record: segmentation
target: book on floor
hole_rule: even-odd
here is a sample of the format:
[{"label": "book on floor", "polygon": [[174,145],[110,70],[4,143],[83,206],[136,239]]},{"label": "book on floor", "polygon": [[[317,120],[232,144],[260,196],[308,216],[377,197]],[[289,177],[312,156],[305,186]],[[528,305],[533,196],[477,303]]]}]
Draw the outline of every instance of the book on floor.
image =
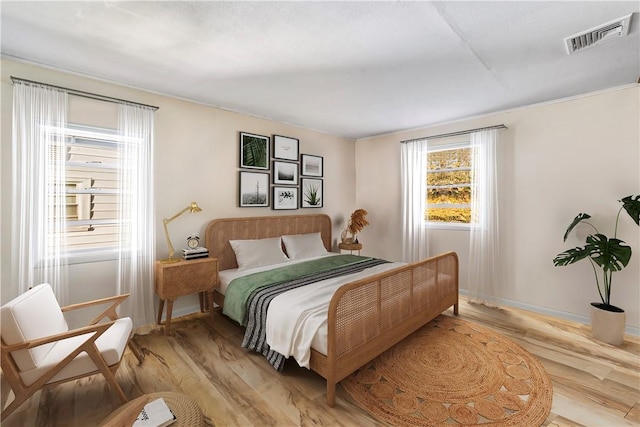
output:
[{"label": "book on floor", "polygon": [[133,427],[161,427],[168,426],[177,420],[167,405],[163,398],[159,398],[147,403],[141,411],[133,424]]}]

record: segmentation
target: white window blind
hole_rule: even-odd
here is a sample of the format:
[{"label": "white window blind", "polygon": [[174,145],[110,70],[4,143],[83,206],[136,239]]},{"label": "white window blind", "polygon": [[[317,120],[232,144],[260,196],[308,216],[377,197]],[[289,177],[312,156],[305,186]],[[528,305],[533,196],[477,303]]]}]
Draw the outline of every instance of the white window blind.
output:
[{"label": "white window blind", "polygon": [[121,188],[119,181],[119,169],[121,164],[118,145],[112,130],[68,128],[66,132],[67,138],[65,145],[58,144],[54,149],[64,147],[65,155],[64,172],[55,175],[61,179],[53,185],[65,185],[65,197],[63,201],[65,209],[60,211],[66,214],[63,236],[49,236],[50,245],[57,238],[61,238],[64,246],[69,254],[118,247],[118,225],[120,221],[119,195]]}]

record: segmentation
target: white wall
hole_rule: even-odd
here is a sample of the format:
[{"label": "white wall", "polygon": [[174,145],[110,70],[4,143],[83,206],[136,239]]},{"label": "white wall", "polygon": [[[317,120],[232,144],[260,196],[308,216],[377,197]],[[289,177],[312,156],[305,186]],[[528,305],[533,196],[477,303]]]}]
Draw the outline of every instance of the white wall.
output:
[{"label": "white wall", "polygon": [[[176,248],[182,248],[187,235],[192,232],[199,232],[203,240],[205,225],[209,220],[220,217],[326,213],[334,219],[334,243],[344,225],[344,217],[354,209],[355,193],[355,149],[354,142],[305,129],[141,91],[27,64],[2,59],[1,113],[0,190],[2,215],[0,225],[2,239],[0,257],[1,298],[4,303],[18,294],[13,266],[16,262],[10,250],[11,224],[11,160],[12,76],[157,106],[155,125],[155,149],[156,247],[157,259],[168,256],[161,219],[177,213],[195,199],[204,211],[192,215],[186,214],[169,224],[172,241]],[[320,209],[303,209],[287,211],[274,211],[267,208],[238,208],[238,131],[245,131],[269,136],[278,134],[300,139],[300,153],[324,156],[324,207]],[[116,265],[113,261],[71,265],[69,272],[73,302],[110,295],[115,292]],[[105,126],[116,123],[115,105],[72,97],[70,116]],[[192,311],[198,303],[195,296],[178,299],[173,312],[177,315]]]},{"label": "white wall", "polygon": [[[14,76],[159,106],[156,116],[155,162],[157,258],[165,257],[167,253],[160,219],[172,215],[195,199],[203,209],[202,213],[182,216],[170,225],[173,244],[178,248],[188,233],[195,231],[203,235],[206,221],[218,217],[323,212],[334,219],[334,242],[344,225],[344,217],[358,207],[368,209],[370,224],[358,236],[364,244],[364,254],[399,260],[401,255],[400,191],[400,140],[503,123],[510,129],[501,131],[502,165],[500,172],[501,182],[503,272],[507,286],[505,297],[517,304],[585,320],[589,303],[598,299],[591,268],[584,263],[562,268],[553,267],[552,260],[557,253],[582,243],[575,238],[563,245],[562,236],[571,219],[580,211],[589,212],[603,229],[610,231],[617,209],[616,198],[640,192],[639,88],[626,88],[545,105],[541,105],[426,129],[408,131],[354,142],[304,129],[132,89],[18,62],[3,59],[1,80],[0,215],[0,296],[3,303],[18,294],[13,276],[15,260],[10,251],[11,221],[11,132],[12,94],[10,76]],[[300,138],[300,152],[325,156],[325,207],[319,210],[273,211],[266,208],[237,208],[238,131],[246,131],[267,135],[278,134]],[[627,218],[622,219],[618,235],[634,248],[634,256],[628,268],[614,277],[613,303],[626,309],[628,327],[639,328],[640,230]],[[115,264],[108,262],[72,265],[70,271],[74,302],[114,293]],[[461,285],[465,287],[468,256],[467,231],[440,230],[431,232],[430,247],[432,254],[452,249],[458,252],[461,262]],[[73,112],[100,123],[113,121],[112,109],[78,100]],[[194,296],[176,301],[175,314],[190,312],[198,303]]]},{"label": "white wall", "polygon": [[[636,85],[577,98],[524,108],[445,125],[359,140],[356,144],[356,180],[357,206],[368,210],[371,225],[359,234],[369,254],[392,259],[401,259],[400,141],[420,137],[505,123],[508,129],[500,131],[501,162],[500,179],[502,273],[505,285],[504,296],[512,304],[587,322],[590,301],[599,301],[592,269],[586,261],[568,267],[554,267],[552,261],[557,253],[584,243],[584,230],[579,239],[574,235],[564,244],[561,237],[571,221],[580,211],[590,213],[601,232],[612,235],[615,216],[619,207],[617,200],[627,195],[640,193],[640,88]],[[625,271],[614,274],[612,303],[626,309],[628,331],[638,334],[640,324],[640,230],[626,214],[620,221],[618,236],[634,249],[633,258]],[[430,232],[431,253],[453,250],[459,253],[461,264],[461,288],[467,288],[468,231],[439,230]]]}]

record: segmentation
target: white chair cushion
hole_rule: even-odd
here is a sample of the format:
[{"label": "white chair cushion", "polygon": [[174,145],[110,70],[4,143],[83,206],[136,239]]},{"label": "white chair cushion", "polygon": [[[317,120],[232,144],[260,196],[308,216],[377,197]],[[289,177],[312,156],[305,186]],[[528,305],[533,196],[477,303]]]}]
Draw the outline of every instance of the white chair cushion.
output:
[{"label": "white chair cushion", "polygon": [[[7,345],[16,344],[68,331],[68,326],[57,300],[50,285],[46,283],[34,287],[6,304],[0,308],[0,320],[2,327],[1,332],[2,338]],[[41,364],[55,344],[51,343],[26,350],[15,351],[11,354],[20,371],[27,371],[35,368]]]},{"label": "white chair cushion", "polygon": [[[121,360],[132,330],[132,321],[129,317],[119,319],[96,340],[96,345],[109,367],[117,363]],[[91,334],[86,334],[57,342],[37,368],[19,373],[23,381],[28,386],[32,384],[48,370],[52,368],[85,341]],[[86,352],[82,352],[72,361],[48,382],[49,383],[96,371],[97,367]]]}]

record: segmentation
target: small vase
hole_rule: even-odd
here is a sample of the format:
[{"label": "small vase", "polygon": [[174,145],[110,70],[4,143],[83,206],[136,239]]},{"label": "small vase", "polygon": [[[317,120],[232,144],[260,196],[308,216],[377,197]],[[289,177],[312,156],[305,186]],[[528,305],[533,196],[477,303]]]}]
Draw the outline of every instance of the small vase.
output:
[{"label": "small vase", "polygon": [[345,244],[350,244],[354,243],[354,239],[352,235],[345,229],[341,234],[341,242]]}]

